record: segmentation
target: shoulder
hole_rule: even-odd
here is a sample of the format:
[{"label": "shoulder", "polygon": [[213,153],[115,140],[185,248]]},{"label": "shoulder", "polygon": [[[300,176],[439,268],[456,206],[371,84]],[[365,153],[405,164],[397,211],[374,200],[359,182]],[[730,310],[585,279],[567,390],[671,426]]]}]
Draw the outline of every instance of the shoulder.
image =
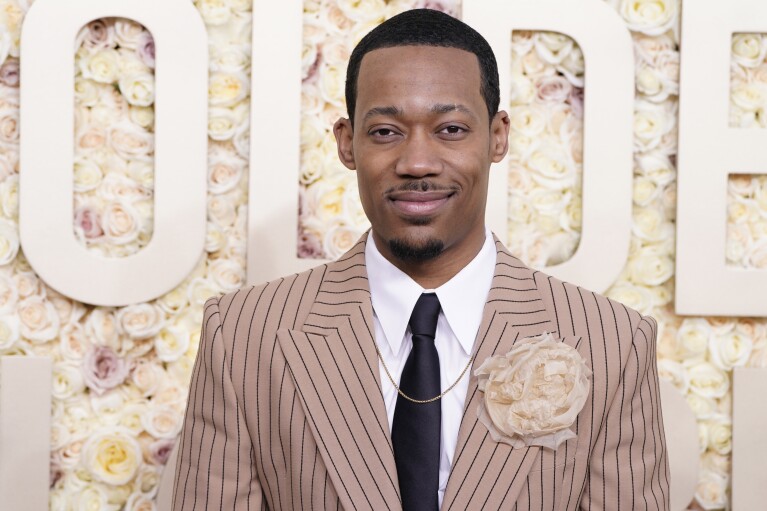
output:
[{"label": "shoulder", "polygon": [[246,324],[253,323],[254,327],[271,327],[275,330],[290,320],[288,326],[300,325],[307,314],[316,296],[329,264],[323,264],[306,271],[282,277],[259,284],[246,286],[231,292],[212,296],[207,299],[203,308],[203,313],[205,318],[216,312],[220,315],[220,322],[224,329],[224,338],[231,331],[232,335]]}]

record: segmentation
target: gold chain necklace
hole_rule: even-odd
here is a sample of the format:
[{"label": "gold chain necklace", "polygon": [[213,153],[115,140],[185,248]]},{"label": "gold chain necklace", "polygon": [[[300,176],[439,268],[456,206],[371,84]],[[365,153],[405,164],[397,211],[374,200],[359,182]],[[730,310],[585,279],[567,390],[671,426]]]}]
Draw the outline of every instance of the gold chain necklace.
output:
[{"label": "gold chain necklace", "polygon": [[464,368],[455,382],[451,384],[448,388],[438,395],[432,398],[424,400],[415,399],[405,394],[395,382],[384,361],[376,342],[374,341],[375,348],[379,359],[389,380],[400,395],[407,400],[417,404],[424,404],[433,402],[439,400],[457,385],[471,365],[474,359],[476,354],[473,354],[470,358],[468,363]]}]

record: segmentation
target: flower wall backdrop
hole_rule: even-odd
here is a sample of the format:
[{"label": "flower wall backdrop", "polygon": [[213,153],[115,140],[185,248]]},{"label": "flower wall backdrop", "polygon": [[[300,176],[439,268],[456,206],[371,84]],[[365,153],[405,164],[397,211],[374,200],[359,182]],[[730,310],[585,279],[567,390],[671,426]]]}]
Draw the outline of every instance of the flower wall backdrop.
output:
[{"label": "flower wall backdrop", "polygon": [[[53,431],[51,461],[51,509],[153,510],[159,478],[181,424],[191,366],[196,355],[205,298],[244,286],[248,159],[251,2],[247,0],[194,0],[207,26],[210,46],[208,215],[206,251],[195,270],[178,288],[151,302],[124,307],[95,307],[72,301],[49,288],[33,273],[18,245],[18,106],[20,26],[30,3],[24,0],[0,0],[0,355],[46,355],[54,358]],[[702,467],[693,509],[725,509],[728,505],[731,440],[731,374],[734,366],[767,366],[767,321],[758,319],[676,317],[673,312],[676,164],[680,0],[606,0],[624,20],[634,39],[636,70],[634,214],[630,259],[607,294],[659,320],[659,371],[683,392],[698,418]],[[87,24],[73,43],[76,54],[74,204],[73,231],[82,244],[106,257],[122,257],[137,252],[151,240],[153,221],[153,154],[154,48],[151,34],[131,20],[103,19]],[[509,236],[511,250],[527,263],[539,267],[564,261],[574,253],[580,238],[584,64],[578,44],[559,33],[515,32],[512,38],[512,62]],[[426,6],[460,16],[459,0],[304,0],[302,158],[297,252],[303,257],[336,257],[352,245],[368,225],[358,200],[355,175],[338,162],[330,125],[345,113],[343,90],[346,61],[355,43],[372,27],[402,10]],[[738,267],[767,267],[767,180],[762,176],[730,176],[726,262]],[[736,34],[732,41],[731,125],[746,128],[767,126],[767,38],[758,34]]]}]

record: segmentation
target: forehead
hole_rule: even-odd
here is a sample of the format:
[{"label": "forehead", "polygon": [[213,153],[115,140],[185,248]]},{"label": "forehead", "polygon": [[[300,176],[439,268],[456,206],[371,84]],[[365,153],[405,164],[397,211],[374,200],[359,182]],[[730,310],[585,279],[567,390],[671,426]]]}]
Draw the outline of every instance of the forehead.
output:
[{"label": "forehead", "polygon": [[484,101],[481,95],[481,82],[479,62],[473,53],[456,48],[425,46],[399,46],[374,50],[363,56],[357,82],[357,111],[370,106],[380,106],[379,103],[401,106],[408,102],[429,100],[441,103],[451,102],[465,104],[471,108],[484,108]]}]

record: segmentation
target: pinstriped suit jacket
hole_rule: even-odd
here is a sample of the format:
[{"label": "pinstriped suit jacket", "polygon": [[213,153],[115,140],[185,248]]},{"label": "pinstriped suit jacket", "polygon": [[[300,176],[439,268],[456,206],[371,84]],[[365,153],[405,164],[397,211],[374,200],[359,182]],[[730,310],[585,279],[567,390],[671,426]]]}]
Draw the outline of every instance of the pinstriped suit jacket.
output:
[{"label": "pinstriped suit jacket", "polygon": [[[364,238],[339,260],[303,273],[206,300],[201,342],[193,373],[175,477],[174,511],[288,509],[402,509],[373,336],[372,310],[365,265]],[[593,371],[591,394],[573,427],[578,436],[563,443],[556,452],[536,447],[517,449],[493,441],[475,412],[480,398],[475,377],[471,376],[457,447],[442,509],[569,510],[669,509],[669,476],[656,367],[656,320],[606,298],[528,268],[496,239],[498,255],[494,277],[475,344],[477,365],[494,353],[506,353],[517,339],[550,331],[578,350]]]}]

